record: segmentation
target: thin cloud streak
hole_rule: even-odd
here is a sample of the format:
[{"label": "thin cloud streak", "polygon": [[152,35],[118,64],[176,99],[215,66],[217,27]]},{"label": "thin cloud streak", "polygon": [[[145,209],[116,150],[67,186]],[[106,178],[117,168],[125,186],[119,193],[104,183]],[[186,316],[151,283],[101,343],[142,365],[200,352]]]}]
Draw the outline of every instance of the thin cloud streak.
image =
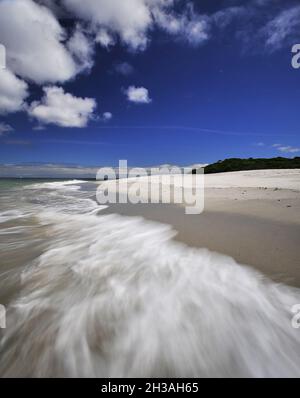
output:
[{"label": "thin cloud streak", "polygon": [[91,141],[72,140],[58,140],[55,139],[51,140],[44,140],[36,141],[36,143],[44,144],[42,143],[51,144],[60,144],[58,143],[65,144],[86,145],[109,145],[111,144],[107,142]]},{"label": "thin cloud streak", "polygon": [[191,131],[209,133],[222,135],[241,136],[267,136],[271,137],[282,136],[299,136],[295,133],[264,133],[242,132],[230,131],[210,129],[197,127],[181,126],[132,126],[128,125],[126,126],[100,126],[96,129],[115,129],[113,130],[122,129],[141,129],[156,130],[154,129],[161,130],[174,130]]}]

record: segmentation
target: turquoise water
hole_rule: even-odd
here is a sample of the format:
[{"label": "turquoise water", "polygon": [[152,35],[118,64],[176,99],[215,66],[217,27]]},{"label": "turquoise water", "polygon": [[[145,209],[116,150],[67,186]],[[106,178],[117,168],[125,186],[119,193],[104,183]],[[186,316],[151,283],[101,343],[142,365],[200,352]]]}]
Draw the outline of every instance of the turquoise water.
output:
[{"label": "turquoise water", "polygon": [[33,184],[49,182],[62,181],[67,181],[67,179],[63,180],[49,179],[30,179],[12,178],[0,178],[0,190],[14,188],[16,188]]}]

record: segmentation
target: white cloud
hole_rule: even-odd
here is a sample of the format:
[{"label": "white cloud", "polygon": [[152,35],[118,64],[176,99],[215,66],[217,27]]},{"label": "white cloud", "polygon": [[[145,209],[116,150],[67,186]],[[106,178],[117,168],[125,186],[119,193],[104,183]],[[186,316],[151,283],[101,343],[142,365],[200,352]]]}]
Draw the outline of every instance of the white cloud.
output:
[{"label": "white cloud", "polygon": [[2,69],[0,72],[0,114],[2,114],[19,111],[24,108],[24,101],[28,95],[28,85],[23,81],[15,76],[10,70],[6,69]]},{"label": "white cloud", "polygon": [[67,47],[73,56],[76,61],[78,70],[90,70],[93,65],[94,45],[93,41],[87,36],[80,25],[77,25],[73,34],[67,43]]},{"label": "white cloud", "polygon": [[249,7],[241,6],[232,6],[218,11],[213,14],[212,17],[213,20],[218,27],[218,28],[223,29],[230,25],[231,23],[235,21],[240,20],[240,21],[244,19],[244,17],[252,17],[253,9],[252,11]]},{"label": "white cloud", "polygon": [[116,0],[97,0],[99,1],[89,0],[63,0],[63,4],[73,13],[78,17],[89,22],[95,31],[104,29],[107,31],[113,31],[117,33],[125,44],[136,50],[145,48],[147,41],[147,29],[150,27],[152,20],[150,9],[148,0],[128,0],[124,1]]},{"label": "white cloud", "polygon": [[[273,1],[265,0],[249,0],[245,5],[228,7],[207,15],[202,15],[196,12],[191,1],[175,0],[15,0],[0,0],[0,38],[6,49],[8,70],[1,71],[0,88],[0,113],[14,112],[24,109],[24,101],[28,95],[28,83],[47,84],[63,83],[73,78],[82,71],[89,71],[93,65],[95,42],[107,48],[116,44],[117,39],[131,50],[137,51],[146,49],[151,37],[151,33],[155,28],[160,29],[177,39],[181,39],[192,45],[199,45],[207,41],[214,31],[222,32],[230,24],[235,26],[237,36],[240,29],[249,42],[257,43],[257,37],[271,51],[281,48],[289,40],[300,34],[300,5],[288,7],[284,6],[268,7]],[[151,103],[147,88],[131,86],[126,92],[128,100],[137,103]],[[115,66],[115,71],[126,76],[133,72],[131,65],[125,62]],[[60,23],[60,18],[70,17],[75,19],[75,29],[64,29]],[[45,105],[43,101],[47,99],[47,92],[35,112],[41,111]],[[70,94],[62,95],[74,97]]]},{"label": "white cloud", "polygon": [[39,84],[47,82],[63,82],[75,76],[79,71],[75,61],[65,46],[63,42],[66,38],[66,33],[53,14],[48,8],[39,5],[30,0],[2,0],[0,3],[0,31],[1,43],[5,45],[7,54],[7,64],[11,71],[25,79]]},{"label": "white cloud", "polygon": [[285,46],[290,47],[290,45],[298,42],[300,31],[300,5],[292,6],[287,2],[283,2],[272,0],[251,0],[240,6],[232,6],[221,9],[209,16],[209,23],[214,24],[221,34],[228,26],[234,26],[234,36],[243,42],[244,50],[255,52],[268,50],[270,53],[278,50]]},{"label": "white cloud", "polygon": [[198,45],[206,41],[209,37],[210,23],[210,19],[206,16],[195,13],[191,2],[187,6],[181,14],[177,14],[174,12],[166,12],[165,8],[158,7],[152,11],[157,25],[163,29],[170,34],[175,35],[193,45]]},{"label": "white cloud", "polygon": [[56,16],[66,18],[67,16],[60,4],[60,0],[34,0],[39,4],[47,6]]},{"label": "white cloud", "polygon": [[115,43],[115,41],[112,35],[108,33],[109,32],[105,29],[100,29],[97,34],[95,39],[96,43],[98,43],[104,47],[107,48],[114,45]]},{"label": "white cloud", "polygon": [[111,112],[104,112],[102,117],[104,121],[108,121],[112,119],[113,116]]},{"label": "white cloud", "polygon": [[125,92],[125,93],[127,96],[128,101],[136,103],[142,103],[147,104],[151,102],[152,100],[150,99],[148,89],[141,87],[130,86]]},{"label": "white cloud", "polygon": [[195,45],[199,45],[199,44],[204,42],[209,39],[209,35],[208,30],[209,30],[209,26],[208,22],[204,19],[194,19],[196,20],[189,21],[185,30],[184,29],[185,34],[184,36],[189,43]]},{"label": "white cloud", "polygon": [[190,1],[181,13],[176,13],[174,5],[183,1],[176,0],[99,0],[62,0],[65,7],[77,17],[86,21],[90,24],[93,30],[98,33],[96,40],[106,47],[114,43],[113,35],[116,34],[123,43],[133,50],[144,50],[150,40],[149,33],[155,26],[160,28],[173,35],[177,35],[194,45],[199,44],[208,39],[209,22],[207,17],[199,14],[195,13]]},{"label": "white cloud", "polygon": [[8,133],[14,130],[13,129],[10,125],[9,125],[5,123],[1,122],[0,123],[0,136],[6,135]]},{"label": "white cloud", "polygon": [[277,148],[278,151],[285,153],[296,153],[300,152],[300,147],[286,146],[284,146],[272,145]]},{"label": "white cloud", "polygon": [[299,38],[300,30],[300,6],[294,6],[296,7],[289,8],[282,11],[275,17],[261,30],[261,34],[265,39],[265,44],[267,48],[271,51],[277,50],[286,45],[289,40],[293,41]]},{"label": "white cloud", "polygon": [[64,92],[63,88],[57,87],[45,87],[44,92],[45,94],[41,101],[36,101],[31,104],[28,110],[29,115],[37,119],[40,123],[47,124],[55,124],[62,127],[85,127],[90,119],[94,118],[94,111],[96,107],[96,101],[91,98],[82,98],[76,97],[69,93]]}]

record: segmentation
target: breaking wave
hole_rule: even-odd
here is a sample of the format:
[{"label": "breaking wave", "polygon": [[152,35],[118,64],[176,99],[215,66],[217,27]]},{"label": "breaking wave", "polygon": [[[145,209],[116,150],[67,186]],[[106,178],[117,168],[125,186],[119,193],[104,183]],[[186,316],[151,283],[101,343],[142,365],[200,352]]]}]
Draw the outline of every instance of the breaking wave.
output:
[{"label": "breaking wave", "polygon": [[[300,377],[300,332],[291,326],[291,307],[300,301],[299,290],[272,283],[250,268],[237,264],[232,258],[202,249],[194,249],[172,240],[176,233],[170,226],[147,221],[141,218],[119,216],[115,214],[103,215],[100,207],[92,206],[90,198],[70,196],[59,201],[60,207],[47,207],[35,213],[40,225],[47,228],[47,248],[22,271],[20,295],[8,309],[7,329],[2,339],[0,349],[0,371],[3,376],[46,377],[234,377]],[[72,211],[68,212],[64,199],[71,205]],[[85,208],[78,200],[85,201]],[[64,184],[63,198],[67,188]]]}]

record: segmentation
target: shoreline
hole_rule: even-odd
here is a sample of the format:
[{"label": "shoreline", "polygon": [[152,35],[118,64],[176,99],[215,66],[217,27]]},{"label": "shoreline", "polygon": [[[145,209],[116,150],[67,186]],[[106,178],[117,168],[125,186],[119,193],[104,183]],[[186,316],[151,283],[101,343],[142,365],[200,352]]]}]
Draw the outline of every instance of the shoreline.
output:
[{"label": "shoreline", "polygon": [[174,240],[196,248],[206,248],[211,251],[230,256],[240,264],[252,267],[274,281],[300,288],[300,270],[298,264],[300,256],[299,238],[300,234],[300,226],[292,224],[266,220],[256,217],[224,212],[205,212],[196,217],[187,218],[182,208],[174,205],[147,205],[143,204],[135,205],[126,205],[111,205],[99,214],[105,214],[116,213],[124,216],[135,217],[142,217],[148,220],[170,225],[178,232]]},{"label": "shoreline", "polygon": [[[212,251],[227,255],[231,257],[240,264],[252,267],[274,281],[300,288],[300,269],[299,265],[300,251],[300,170],[292,171],[265,170],[257,172],[239,172],[210,175],[205,178],[205,204],[204,211],[198,215],[186,215],[182,205],[168,204],[110,204],[101,214],[115,213],[126,216],[135,216],[170,225],[177,231],[175,240],[196,248],[204,247]],[[145,182],[144,178],[141,183]]]}]

